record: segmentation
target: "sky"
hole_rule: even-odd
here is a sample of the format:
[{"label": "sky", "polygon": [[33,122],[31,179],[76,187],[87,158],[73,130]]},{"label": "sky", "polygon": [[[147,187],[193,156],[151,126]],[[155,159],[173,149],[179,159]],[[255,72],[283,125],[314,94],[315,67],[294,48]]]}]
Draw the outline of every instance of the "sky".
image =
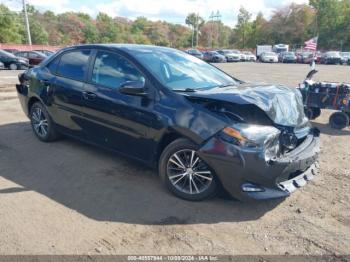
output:
[{"label": "sky", "polygon": [[[200,16],[207,20],[213,11],[220,12],[223,23],[232,27],[236,24],[238,11],[241,6],[242,6],[255,16],[260,11],[268,18],[272,14],[274,9],[294,2],[299,4],[304,3],[308,3],[308,0],[26,0],[29,4],[33,5],[40,10],[50,10],[56,13],[60,13],[68,11],[84,12],[94,17],[99,12],[103,12],[113,17],[118,16],[126,17],[130,19],[134,19],[139,16],[144,16],[151,20],[163,20],[174,23],[185,24],[186,15],[191,12],[198,12]],[[5,4],[14,10],[20,10],[22,0],[0,0],[0,2]]]}]

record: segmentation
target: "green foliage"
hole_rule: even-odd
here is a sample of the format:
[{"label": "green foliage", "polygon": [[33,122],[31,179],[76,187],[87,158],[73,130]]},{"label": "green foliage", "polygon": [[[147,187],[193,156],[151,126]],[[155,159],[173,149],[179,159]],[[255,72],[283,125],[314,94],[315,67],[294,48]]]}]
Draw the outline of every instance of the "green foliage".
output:
[{"label": "green foliage", "polygon": [[317,32],[319,36],[319,44],[323,47],[330,49],[339,49],[341,48],[350,49],[350,21],[349,17],[350,13],[350,0],[310,0],[310,4],[315,10],[317,18]]},{"label": "green foliage", "polygon": [[[111,43],[122,42],[142,44],[151,44],[169,46],[179,48],[186,48],[197,44],[202,47],[225,48],[254,48],[258,44],[270,44],[285,43],[298,47],[303,46],[305,41],[319,34],[319,48],[324,49],[350,50],[350,0],[310,0],[309,5],[290,4],[274,11],[270,19],[266,19],[261,12],[254,18],[245,8],[241,7],[237,16],[237,25],[233,28],[226,26],[220,21],[206,21],[195,13],[189,13],[184,22],[187,26],[159,21],[151,21],[144,17],[139,17],[133,21],[126,18],[118,17],[113,18],[104,13],[99,13],[96,18],[92,18],[88,14],[72,12],[56,14],[51,11],[40,12],[31,5],[27,5],[32,40],[33,44],[68,45],[82,43]],[[12,12],[4,5],[0,3],[0,42],[7,43],[27,43],[23,12]],[[198,43],[195,42],[198,34]]]},{"label": "green foliage", "polygon": [[0,42],[3,43],[20,43],[23,41],[20,29],[20,22],[19,18],[16,13],[10,11],[5,5],[1,4],[0,5]]},{"label": "green foliage", "polygon": [[239,11],[239,13],[237,17],[237,24],[235,28],[236,43],[237,47],[242,48],[246,48],[246,45],[249,40],[250,37],[251,39],[252,29],[251,14],[245,9],[242,6]]}]

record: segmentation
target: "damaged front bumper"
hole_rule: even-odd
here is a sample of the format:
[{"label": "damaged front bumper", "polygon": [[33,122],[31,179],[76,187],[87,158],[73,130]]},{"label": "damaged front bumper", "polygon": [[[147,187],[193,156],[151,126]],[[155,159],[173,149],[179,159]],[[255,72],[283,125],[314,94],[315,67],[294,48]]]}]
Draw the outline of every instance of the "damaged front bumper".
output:
[{"label": "damaged front bumper", "polygon": [[[311,129],[309,134],[305,138],[295,149],[278,158],[268,161],[265,160],[263,149],[245,149],[239,146],[224,141],[217,136],[212,137],[202,146],[198,152],[202,159],[212,167],[223,186],[232,196],[241,200],[264,199],[287,197],[298,188],[303,186],[317,174],[319,166],[317,161],[320,149],[319,131],[316,129]],[[246,185],[248,185],[255,190],[246,190]]]}]

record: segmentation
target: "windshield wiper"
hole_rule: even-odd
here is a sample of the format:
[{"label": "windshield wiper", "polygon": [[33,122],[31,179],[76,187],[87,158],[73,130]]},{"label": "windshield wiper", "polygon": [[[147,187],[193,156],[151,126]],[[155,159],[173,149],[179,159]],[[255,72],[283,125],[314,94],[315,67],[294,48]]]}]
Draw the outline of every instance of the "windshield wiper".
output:
[{"label": "windshield wiper", "polygon": [[187,88],[185,89],[172,89],[172,91],[177,92],[195,92],[198,90],[191,88]]},{"label": "windshield wiper", "polygon": [[232,83],[231,84],[219,85],[216,87],[222,88],[226,87],[233,86],[236,84]]}]

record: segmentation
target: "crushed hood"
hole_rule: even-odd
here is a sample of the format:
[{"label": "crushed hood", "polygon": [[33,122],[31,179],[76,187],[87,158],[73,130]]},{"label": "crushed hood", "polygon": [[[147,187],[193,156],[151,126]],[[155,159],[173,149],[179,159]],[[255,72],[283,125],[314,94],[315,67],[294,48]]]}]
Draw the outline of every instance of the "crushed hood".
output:
[{"label": "crushed hood", "polygon": [[214,100],[234,103],[239,104],[252,104],[262,109],[273,122],[278,125],[294,127],[302,126],[309,121],[308,120],[304,113],[304,108],[301,94],[297,88],[292,88],[281,85],[253,84],[244,83],[238,86],[218,87],[206,90],[202,90],[191,93],[185,93],[192,97],[204,98]]}]

